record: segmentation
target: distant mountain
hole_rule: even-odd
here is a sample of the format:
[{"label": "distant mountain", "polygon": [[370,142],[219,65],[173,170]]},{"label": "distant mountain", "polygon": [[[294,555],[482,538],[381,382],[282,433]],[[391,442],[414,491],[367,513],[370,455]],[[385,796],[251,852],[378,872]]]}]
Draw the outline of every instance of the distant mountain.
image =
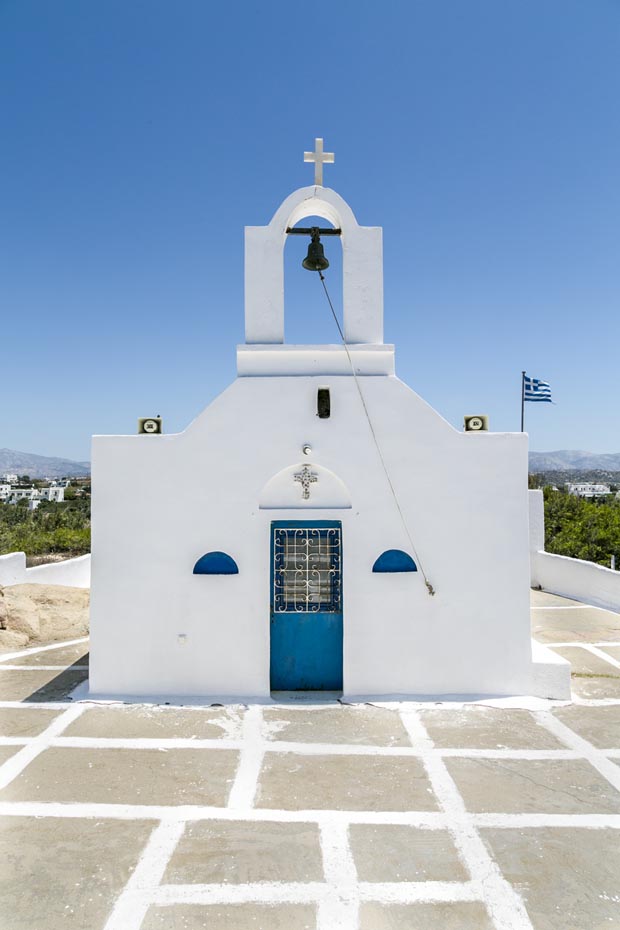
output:
[{"label": "distant mountain", "polygon": [[620,471],[620,453],[613,453],[597,454],[584,451],[559,450],[550,452],[529,452],[529,467],[531,472],[539,472],[555,470],[573,470],[577,469],[586,470]]},{"label": "distant mountain", "polygon": [[53,457],[48,457],[6,449],[0,449],[0,475],[7,473],[12,473],[20,475],[27,475],[32,478],[57,477],[81,477],[90,475],[90,462],[79,462]]}]

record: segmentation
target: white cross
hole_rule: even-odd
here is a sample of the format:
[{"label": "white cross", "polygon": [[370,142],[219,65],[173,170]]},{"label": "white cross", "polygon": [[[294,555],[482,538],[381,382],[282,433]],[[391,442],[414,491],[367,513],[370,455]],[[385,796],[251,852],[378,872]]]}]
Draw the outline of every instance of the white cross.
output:
[{"label": "white cross", "polygon": [[301,472],[294,474],[294,480],[302,485],[302,495],[303,499],[309,499],[310,495],[310,484],[318,481],[318,476],[310,471],[310,466],[304,465]]},{"label": "white cross", "polygon": [[323,187],[323,163],[334,163],[336,154],[323,151],[323,138],[315,138],[315,152],[304,152],[304,162],[314,162],[315,166],[315,178],[314,183]]}]

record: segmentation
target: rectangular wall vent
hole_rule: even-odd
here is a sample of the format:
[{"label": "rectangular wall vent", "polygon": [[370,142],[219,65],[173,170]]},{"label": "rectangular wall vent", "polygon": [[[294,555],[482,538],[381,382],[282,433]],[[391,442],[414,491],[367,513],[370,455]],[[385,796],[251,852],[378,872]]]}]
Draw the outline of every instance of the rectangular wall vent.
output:
[{"label": "rectangular wall vent", "polygon": [[330,390],[327,388],[319,388],[317,395],[317,414],[319,418],[329,418],[331,410],[330,397]]}]

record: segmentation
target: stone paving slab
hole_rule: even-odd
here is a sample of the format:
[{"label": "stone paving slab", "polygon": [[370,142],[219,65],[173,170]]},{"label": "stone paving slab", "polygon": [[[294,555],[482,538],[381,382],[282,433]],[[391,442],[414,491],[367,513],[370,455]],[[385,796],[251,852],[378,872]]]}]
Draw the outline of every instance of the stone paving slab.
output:
[{"label": "stone paving slab", "polygon": [[458,902],[456,903],[424,903],[405,905],[386,905],[374,903],[361,904],[360,912],[360,930],[495,930],[483,904],[476,902]]},{"label": "stone paving slab", "polygon": [[88,677],[88,671],[67,671],[61,672],[30,669],[18,670],[6,670],[0,665],[0,701],[55,701],[64,700],[74,688]]},{"label": "stone paving slab", "polygon": [[324,882],[318,825],[310,823],[289,823],[234,821],[203,821],[188,824],[167,868],[163,880],[164,884],[218,883],[287,882]]},{"label": "stone paving slab", "polygon": [[435,745],[440,748],[511,749],[561,749],[566,748],[550,733],[537,723],[533,715],[525,710],[477,706],[470,706],[448,711],[444,709],[421,710],[420,715],[421,719]]},{"label": "stone paving slab", "polygon": [[618,930],[620,926],[620,845],[618,831],[609,829],[538,828],[534,829],[481,830],[481,836],[497,860],[504,875],[521,894],[535,930]]},{"label": "stone paving slab", "polygon": [[[89,665],[89,644],[86,642],[73,646],[63,647],[32,653],[22,657],[9,660],[7,664],[29,667],[36,667],[42,665],[60,665],[69,666],[74,664]],[[0,670],[2,665],[0,662]]]},{"label": "stone paving slab", "polygon": [[217,904],[204,906],[191,904],[149,908],[140,930],[316,930],[316,910],[314,906],[297,904],[280,905],[244,904],[222,906]]},{"label": "stone paving slab", "polygon": [[122,821],[44,818],[6,817],[0,819],[0,910],[2,930],[103,930],[113,904],[128,880],[155,824],[140,820]]},{"label": "stone paving slab", "polygon": [[407,757],[340,755],[308,755],[281,753],[267,753],[259,779],[256,800],[256,807],[292,810],[303,809],[316,810],[320,809],[384,811],[422,810],[427,811],[439,809],[422,764],[418,759]]},{"label": "stone paving slab", "polygon": [[9,708],[0,708],[0,736],[17,738],[22,737],[28,738],[36,736],[43,732],[62,711],[49,709],[13,707]]},{"label": "stone paving slab", "polygon": [[127,706],[101,706],[88,709],[66,729],[63,735],[85,737],[130,738],[160,738],[205,739],[240,738],[243,713],[239,708],[203,708],[189,709],[142,705]]},{"label": "stone paving slab", "polygon": [[620,813],[620,795],[586,760],[503,760],[451,758],[445,760],[449,771],[455,781],[469,811],[479,813],[501,812],[510,813],[564,813],[568,814],[599,813]]},{"label": "stone paving slab", "polygon": [[185,749],[103,749],[51,748],[41,753],[14,781],[0,792],[0,801],[77,802],[155,805],[225,805],[238,763],[238,753],[231,750]]},{"label": "stone paving slab", "polygon": [[620,679],[613,672],[606,676],[596,676],[586,675],[578,673],[571,676],[571,687],[573,695],[587,699],[620,698]]},{"label": "stone paving slab", "polygon": [[536,610],[531,612],[532,624],[532,636],[542,642],[576,642],[580,641],[592,643],[601,641],[620,641],[620,614],[590,607],[583,607],[578,609],[562,610]]},{"label": "stone paving slab", "polygon": [[607,645],[599,647],[601,651],[609,655],[609,656],[617,661],[620,661],[620,646],[610,646]]},{"label": "stone paving slab", "polygon": [[555,709],[554,715],[578,734],[598,748],[605,749],[620,749],[620,705],[599,706],[597,707],[574,705],[575,704]]},{"label": "stone paving slab", "polygon": [[359,880],[366,882],[466,881],[470,878],[461,862],[450,834],[445,830],[428,830],[400,825],[351,824],[349,828],[349,840]]},{"label": "stone paving slab", "polygon": [[339,704],[333,707],[319,708],[310,710],[266,708],[264,712],[265,730],[269,739],[293,742],[386,746],[412,746],[407,733],[397,712],[391,709],[368,706],[348,706]]},{"label": "stone paving slab", "polygon": [[571,674],[576,675],[585,674],[597,676],[612,677],[620,679],[620,669],[617,669],[604,659],[586,649],[579,646],[573,646],[557,647],[552,647],[554,652],[567,659],[571,664]]},{"label": "stone paving slab", "polygon": [[0,746],[0,765],[7,761],[10,758],[17,752],[22,748],[18,746]]}]

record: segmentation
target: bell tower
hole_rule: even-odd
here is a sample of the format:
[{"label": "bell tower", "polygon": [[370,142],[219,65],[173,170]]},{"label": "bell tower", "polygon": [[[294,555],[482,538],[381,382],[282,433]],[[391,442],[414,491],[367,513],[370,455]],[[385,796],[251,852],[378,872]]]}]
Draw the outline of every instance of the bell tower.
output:
[{"label": "bell tower", "polygon": [[[343,323],[344,339],[352,354],[360,364],[359,373],[378,374],[393,374],[393,347],[383,345],[383,293],[382,228],[360,226],[348,204],[334,191],[319,184],[295,190],[280,206],[267,226],[245,227],[245,345],[238,348],[238,375],[260,374],[258,358],[279,360],[276,371],[263,371],[272,374],[319,374],[325,369],[317,357],[313,365],[309,365],[308,352],[313,349],[315,357],[323,349],[324,361],[333,373],[348,373],[333,370],[336,356],[347,357],[342,346],[297,346],[284,344],[284,247],[288,230],[308,216],[320,216],[341,231],[343,270]],[[315,162],[315,176],[322,180],[322,166],[331,154],[322,152],[322,140],[317,140],[316,152],[305,154],[305,158]],[[362,357],[373,360],[372,364],[362,364]]]}]

